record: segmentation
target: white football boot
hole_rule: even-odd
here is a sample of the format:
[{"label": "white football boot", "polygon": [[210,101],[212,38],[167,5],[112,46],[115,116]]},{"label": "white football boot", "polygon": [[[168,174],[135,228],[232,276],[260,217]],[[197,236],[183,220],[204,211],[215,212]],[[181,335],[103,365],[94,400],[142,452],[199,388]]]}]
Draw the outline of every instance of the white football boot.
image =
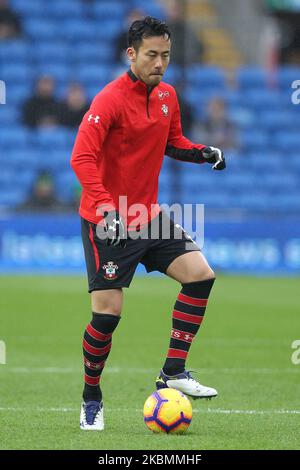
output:
[{"label": "white football boot", "polygon": [[217,390],[211,387],[205,386],[201,384],[192,377],[190,371],[185,371],[180,374],[172,376],[166,375],[161,369],[159,376],[156,380],[156,386],[157,390],[165,388],[173,388],[185,394],[194,399],[198,399],[203,398],[210,399],[217,396],[218,394]]},{"label": "white football boot", "polygon": [[80,420],[80,429],[85,430],[91,430],[100,431],[104,429],[104,414],[103,401],[100,402],[96,401],[90,401],[86,403],[83,403],[81,407]]}]

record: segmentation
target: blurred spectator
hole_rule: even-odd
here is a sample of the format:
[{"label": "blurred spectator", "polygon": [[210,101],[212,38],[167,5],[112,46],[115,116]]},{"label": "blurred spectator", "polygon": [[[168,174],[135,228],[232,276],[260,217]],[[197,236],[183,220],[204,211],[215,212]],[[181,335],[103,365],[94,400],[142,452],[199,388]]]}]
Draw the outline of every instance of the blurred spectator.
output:
[{"label": "blurred spectator", "polygon": [[143,11],[136,9],[130,11],[126,19],[123,30],[116,39],[115,44],[116,42],[116,51],[115,58],[116,62],[121,63],[128,64],[128,59],[126,53],[128,46],[128,32],[129,28],[134,21],[139,20],[144,17]]},{"label": "blurred spectator", "polygon": [[23,123],[31,127],[42,127],[58,125],[60,115],[61,107],[54,95],[54,80],[50,77],[41,77],[36,84],[36,90],[32,97],[31,97],[23,104]]},{"label": "blurred spectator", "polygon": [[182,65],[202,62],[203,50],[203,45],[193,30],[192,25],[187,22],[185,18],[185,9],[184,2],[177,0],[167,0],[166,4],[167,10],[167,22],[172,33],[171,63],[178,65]]},{"label": "blurred spectator", "polygon": [[21,33],[21,24],[18,16],[10,7],[7,0],[0,0],[0,39],[10,39],[19,36]]},{"label": "blurred spectator", "polygon": [[281,24],[281,34],[280,57],[280,62],[283,64],[291,64],[300,65],[300,32],[299,27],[300,15],[296,15],[298,16],[298,24],[294,26],[292,22],[288,23],[288,22]]},{"label": "blurred spectator", "polygon": [[60,123],[67,127],[76,128],[79,126],[84,115],[88,111],[89,105],[83,88],[80,84],[74,83],[69,86],[66,99],[62,104],[61,108]]},{"label": "blurred spectator", "polygon": [[220,98],[213,98],[208,104],[206,117],[203,122],[196,126],[195,131],[197,134],[197,140],[216,147],[224,149],[234,149],[238,147],[236,131],[233,121],[229,117],[226,108],[224,100]]},{"label": "blurred spectator", "polygon": [[[300,20],[299,3],[297,8],[293,11],[288,8],[288,1],[282,7],[277,9],[274,1],[275,10],[272,13],[272,17],[268,20],[273,22],[274,27],[276,34],[276,46],[278,50],[279,58],[279,63],[286,64],[291,64],[300,65],[300,32],[299,28]],[[295,7],[297,6],[295,1]]]},{"label": "blurred spectator", "polygon": [[47,172],[41,172],[38,176],[33,186],[32,191],[27,201],[26,201],[16,209],[19,211],[31,211],[35,212],[42,211],[63,211],[70,208],[68,206],[63,204],[56,198],[54,184],[52,176]]},{"label": "blurred spectator", "polygon": [[259,45],[259,55],[260,63],[270,72],[276,72],[278,67],[279,61],[280,42],[281,38],[280,30],[276,22],[273,18],[270,17],[264,20],[264,27],[261,32],[260,36]]}]

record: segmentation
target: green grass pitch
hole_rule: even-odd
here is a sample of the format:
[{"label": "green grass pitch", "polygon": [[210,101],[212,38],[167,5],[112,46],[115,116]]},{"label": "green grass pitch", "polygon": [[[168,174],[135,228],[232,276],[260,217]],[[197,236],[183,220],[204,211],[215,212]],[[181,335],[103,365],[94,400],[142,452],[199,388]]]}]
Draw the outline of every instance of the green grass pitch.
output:
[{"label": "green grass pitch", "polygon": [[154,391],[155,378],[162,364],[168,347],[171,324],[171,312],[179,287],[175,282],[165,278],[136,278],[129,289],[125,289],[125,299],[122,319],[113,339],[113,348],[102,377],[102,386],[105,403],[105,430],[101,433],[84,432],[79,429],[79,413],[82,389],[82,367],[81,344],[83,329],[90,319],[90,302],[85,279],[80,277],[18,277],[0,277],[0,339],[6,342],[7,364],[0,367],[0,449],[133,449],[170,450],[241,449],[300,449],[300,365],[293,365],[291,361],[293,340],[300,339],[299,302],[299,279],[236,277],[219,276],[215,284],[204,322],[191,350],[187,368],[198,371],[199,382],[218,388],[219,396],[211,401],[201,400],[193,401],[193,420],[186,434],[181,436],[151,434],[143,422],[142,410],[145,399]]}]

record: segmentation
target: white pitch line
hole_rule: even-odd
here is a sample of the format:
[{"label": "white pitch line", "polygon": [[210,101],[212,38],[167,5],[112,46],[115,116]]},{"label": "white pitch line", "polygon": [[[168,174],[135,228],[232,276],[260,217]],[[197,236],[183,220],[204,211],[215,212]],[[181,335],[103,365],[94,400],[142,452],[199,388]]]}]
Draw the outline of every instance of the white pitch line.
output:
[{"label": "white pitch line", "polygon": [[203,410],[199,409],[195,410],[194,408],[193,412],[207,413],[228,414],[244,414],[255,415],[276,414],[300,414],[300,410],[247,410],[233,410],[219,409],[215,408],[217,409],[211,409]]},{"label": "white pitch line", "polygon": [[[193,408],[193,413],[211,414],[230,414],[253,415],[296,415],[300,414],[300,410],[286,410],[282,409],[274,410],[244,410],[211,408],[205,409],[197,409]],[[6,412],[36,412],[40,413],[51,412],[61,413],[72,412],[79,412],[79,408],[57,408],[53,407],[45,408],[32,408],[10,407],[0,407],[0,411]],[[129,412],[133,412],[142,413],[142,409],[115,408],[106,408],[105,411],[110,412],[116,412],[120,413]]]},{"label": "white pitch line", "polygon": [[[218,368],[201,368],[197,369],[196,374],[211,374],[215,375],[220,374],[259,374],[257,375],[266,374],[290,374],[299,373],[300,367],[295,366],[288,368]],[[62,367],[10,367],[7,365],[0,368],[0,373],[4,372],[26,374],[31,374],[35,373],[44,374],[78,374],[82,373],[82,369],[69,367],[64,368]],[[158,374],[158,369],[150,368],[107,367],[104,373],[117,374],[122,373],[147,374]]]},{"label": "white pitch line", "polygon": [[30,374],[34,373],[49,374],[65,374],[80,373],[80,369],[71,368],[53,367],[47,367],[43,368],[39,367],[11,367],[7,366],[7,371],[13,373]]},{"label": "white pitch line", "polygon": [[25,408],[19,407],[0,407],[0,413],[1,411],[18,412],[38,412],[42,413],[47,412],[56,412],[60,413],[67,412],[73,412],[78,411],[79,408],[50,408],[52,407],[46,408],[29,408],[23,407]]}]

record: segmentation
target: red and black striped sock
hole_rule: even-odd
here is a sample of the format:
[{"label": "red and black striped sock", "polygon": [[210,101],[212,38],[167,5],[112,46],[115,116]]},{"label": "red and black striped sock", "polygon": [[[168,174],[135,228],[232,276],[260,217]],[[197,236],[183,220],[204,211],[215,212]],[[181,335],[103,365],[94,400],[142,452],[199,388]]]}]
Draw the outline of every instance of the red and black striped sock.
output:
[{"label": "red and black striped sock", "polygon": [[172,321],[172,328],[170,344],[166,360],[164,365],[163,370],[166,375],[175,375],[181,373],[185,370],[185,364],[192,341],[198,331],[204,316],[208,300],[209,295],[215,279],[212,279],[182,284],[182,289],[178,296],[173,312]]},{"label": "red and black striped sock", "polygon": [[84,367],[85,371],[85,382],[83,394],[83,398],[85,402],[94,400],[97,401],[101,401],[102,395],[99,385],[100,378],[112,345],[112,334],[119,322],[120,317],[114,315],[93,313],[93,317],[91,322],[87,327],[84,333],[83,344]]}]

